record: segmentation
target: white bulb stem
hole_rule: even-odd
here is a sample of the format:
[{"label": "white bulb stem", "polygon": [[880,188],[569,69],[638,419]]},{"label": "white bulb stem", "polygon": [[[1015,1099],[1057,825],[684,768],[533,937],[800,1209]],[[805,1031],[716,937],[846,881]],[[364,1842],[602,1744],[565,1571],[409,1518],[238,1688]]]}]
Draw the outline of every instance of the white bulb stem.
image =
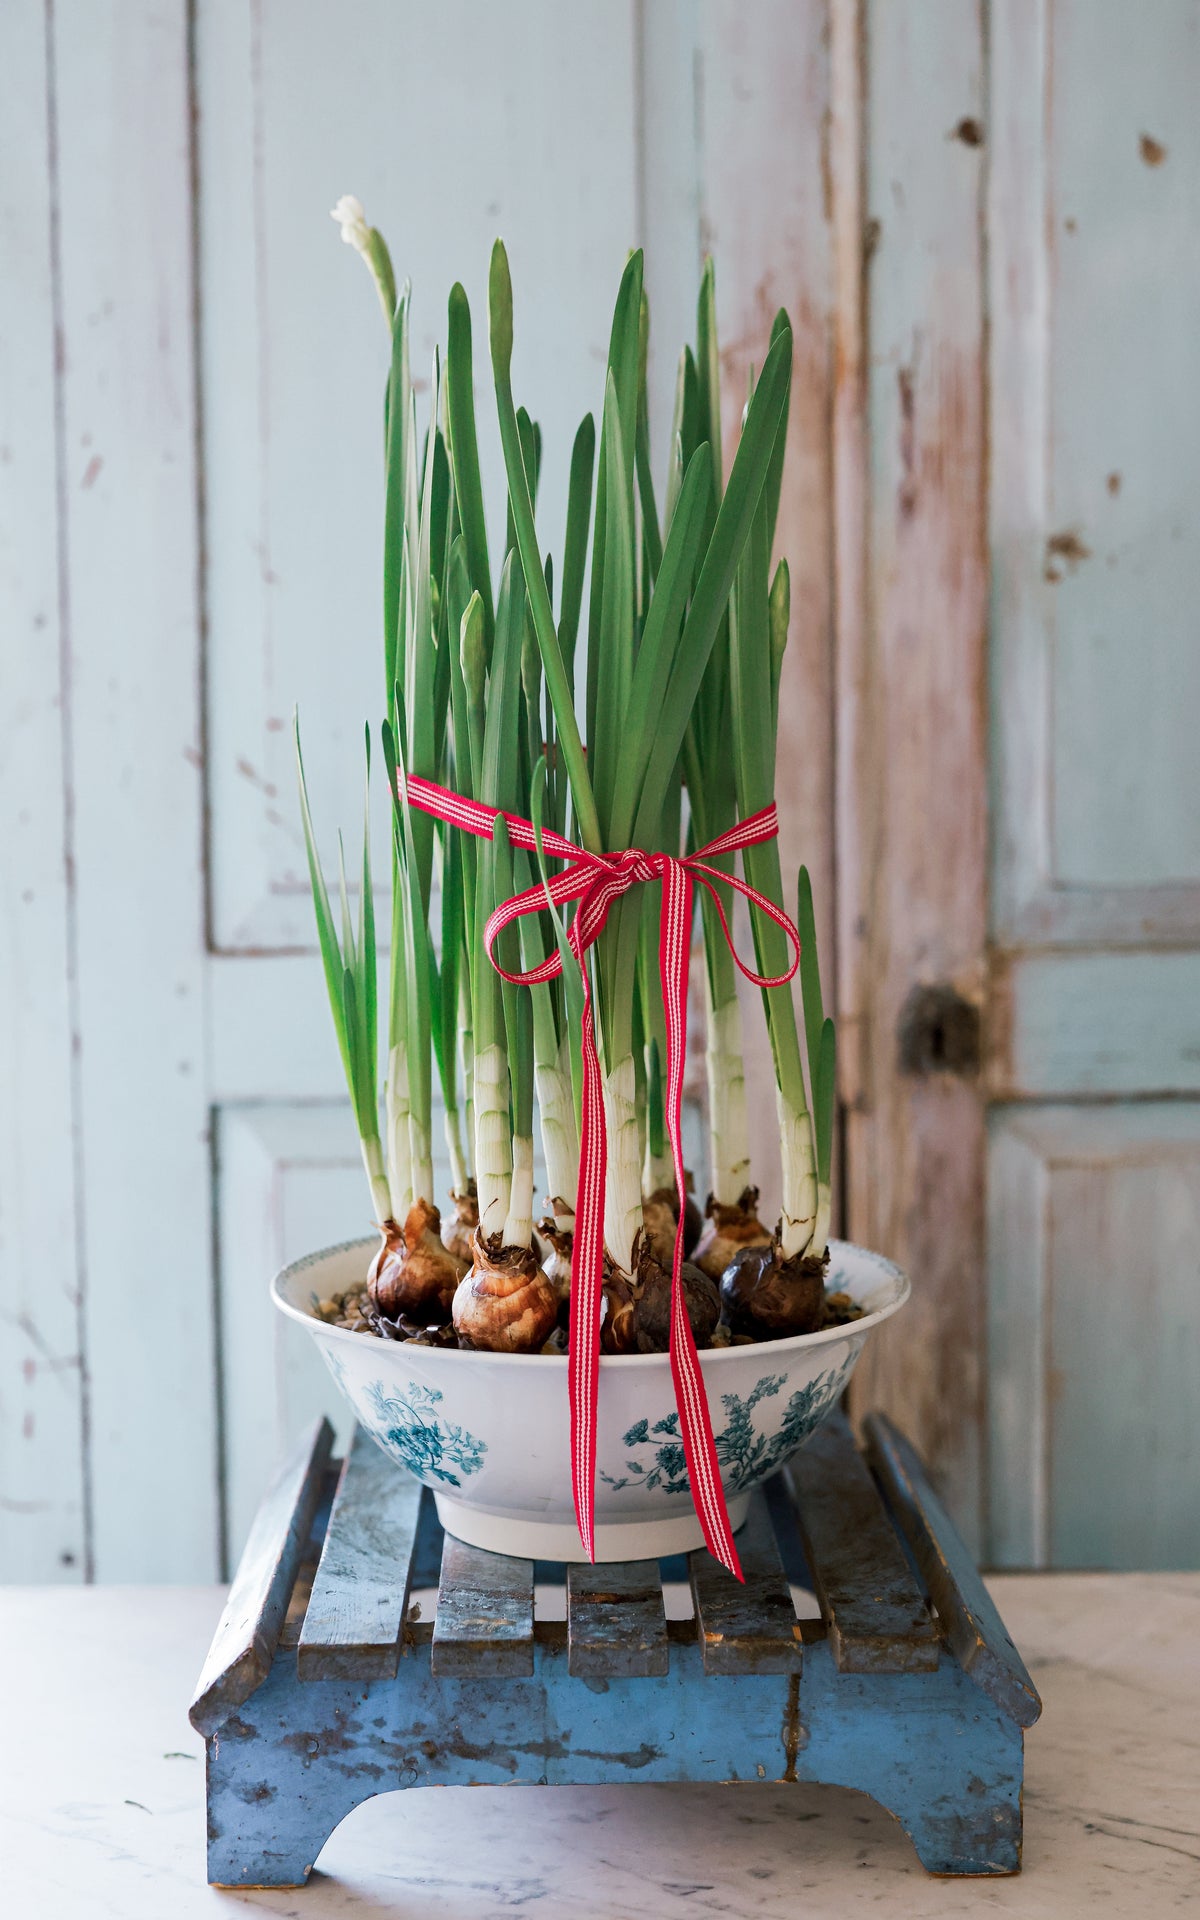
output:
[{"label": "white bulb stem", "polygon": [[503,1049],[494,1044],[474,1054],[476,1173],[480,1229],[485,1238],[501,1233],[509,1213],[512,1176],[512,1140],[509,1117],[509,1088],[507,1058]]},{"label": "white bulb stem", "polygon": [[823,1259],[828,1246],[832,1211],[832,1198],[830,1184],[818,1181],[816,1219],[812,1237],[808,1250],[813,1257]]},{"label": "white bulb stem", "polygon": [[812,1125],[807,1109],[795,1109],[781,1092],[777,1089],[777,1109],[781,1138],[782,1198],[780,1222],[781,1251],[785,1260],[807,1252],[814,1234],[817,1210],[817,1186]]},{"label": "white bulb stem", "polygon": [[751,1180],[744,1063],[744,1048],[740,1007],[736,995],[715,1007],[710,1002],[707,1011],[707,1047],[706,1058],[708,1093],[711,1184],[715,1200],[724,1206],[735,1206]]},{"label": "white bulb stem", "polygon": [[635,1065],[631,1054],[605,1075],[604,1092],[608,1139],[608,1153],[605,1215],[605,1238],[611,1259],[626,1272],[632,1271],[634,1241],[642,1223],[641,1155],[637,1114]]},{"label": "white bulb stem", "polygon": [[392,1208],[390,1188],[384,1164],[383,1147],[377,1134],[367,1139],[359,1138],[363,1162],[369,1182],[375,1219],[381,1227],[393,1212]]},{"label": "white bulb stem", "polygon": [[469,1175],[462,1137],[460,1115],[458,1109],[446,1109],[444,1113],[444,1133],[451,1169],[451,1188],[454,1195],[465,1194],[468,1190]]},{"label": "white bulb stem", "polygon": [[548,1193],[551,1202],[563,1202],[573,1215],[578,1185],[579,1149],[570,1076],[556,1065],[542,1064],[536,1069],[536,1078],[541,1137]]},{"label": "white bulb stem", "polygon": [[644,1163],[643,1182],[643,1191],[647,1197],[663,1188],[675,1189],[675,1174],[672,1158],[669,1152],[656,1156],[647,1145]]},{"label": "white bulb stem", "polygon": [[503,1242],[504,1246],[531,1247],[533,1236],[533,1139],[515,1134],[512,1140],[512,1171],[508,1211],[503,1230]]},{"label": "white bulb stem", "polygon": [[410,1111],[409,1124],[412,1176],[412,1185],[414,1200],[423,1200],[428,1204],[432,1204],[434,1183],[431,1147],[429,1131],[414,1111]]},{"label": "white bulb stem", "polygon": [[390,1191],[392,1217],[402,1223],[411,1207],[413,1199],[413,1176],[410,1130],[411,1105],[405,1047],[399,1043],[390,1048],[386,1095],[387,1180]]}]

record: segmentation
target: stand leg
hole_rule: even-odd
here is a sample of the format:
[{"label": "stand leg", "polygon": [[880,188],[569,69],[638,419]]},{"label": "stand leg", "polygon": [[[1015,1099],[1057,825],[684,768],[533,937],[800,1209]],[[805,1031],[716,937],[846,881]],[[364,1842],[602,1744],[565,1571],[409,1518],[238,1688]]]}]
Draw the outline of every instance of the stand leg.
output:
[{"label": "stand leg", "polygon": [[871,1787],[860,1783],[900,1824],[911,1839],[921,1864],[930,1874],[950,1876],[1005,1876],[1021,1871],[1022,1818],[1020,1769],[1006,1776],[993,1771],[986,1780],[968,1767],[952,1769],[941,1768],[925,1777],[895,1777]]},{"label": "stand leg", "polygon": [[294,1765],[280,1769],[278,1748],[272,1753],[250,1728],[234,1719],[207,1742],[208,1882],[223,1887],[297,1887],[305,1884],[322,1847],[348,1813],[376,1790],[348,1780],[318,1754],[297,1755]]}]

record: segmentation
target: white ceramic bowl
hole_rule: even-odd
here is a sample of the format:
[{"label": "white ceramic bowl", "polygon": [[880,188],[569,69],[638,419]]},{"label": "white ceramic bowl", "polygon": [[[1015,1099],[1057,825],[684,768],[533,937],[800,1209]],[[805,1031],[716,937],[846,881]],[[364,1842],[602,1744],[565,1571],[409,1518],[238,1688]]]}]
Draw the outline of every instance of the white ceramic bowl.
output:
[{"label": "white ceramic bowl", "polygon": [[[272,1283],[275,1304],[309,1331],[359,1420],[388,1455],[433,1490],[443,1527],[471,1545],[524,1557],[569,1561],[583,1558],[571,1496],[567,1362],[562,1356],[506,1355],[412,1346],[330,1326],[312,1316],[312,1305],[362,1278],[375,1242],[363,1240],[314,1254],[285,1268]],[[730,1518],[735,1530],[745,1518],[751,1489],[787,1462],[836,1404],[872,1331],[906,1302],[908,1279],[885,1258],[834,1240],[826,1281],[829,1291],[845,1291],[867,1312],[848,1326],[767,1343],[708,1350],[700,1355]],[[601,1357],[595,1513],[597,1559],[621,1560],[684,1552],[704,1544],[692,1506],[667,1354]]]}]

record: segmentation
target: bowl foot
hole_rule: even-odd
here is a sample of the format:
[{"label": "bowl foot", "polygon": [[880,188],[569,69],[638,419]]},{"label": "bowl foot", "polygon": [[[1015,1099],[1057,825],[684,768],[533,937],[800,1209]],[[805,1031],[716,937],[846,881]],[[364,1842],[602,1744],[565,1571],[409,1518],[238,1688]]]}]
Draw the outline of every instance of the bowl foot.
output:
[{"label": "bowl foot", "polygon": [[[575,1522],[547,1521],[516,1514],[506,1514],[463,1503],[439,1492],[434,1497],[443,1529],[468,1545],[521,1558],[580,1563],[586,1559]],[[705,1545],[698,1517],[691,1510],[668,1518],[596,1524],[596,1559],[603,1562],[649,1559],[688,1552]],[[729,1519],[735,1532],[745,1522],[751,1493],[746,1491],[728,1498]]]}]

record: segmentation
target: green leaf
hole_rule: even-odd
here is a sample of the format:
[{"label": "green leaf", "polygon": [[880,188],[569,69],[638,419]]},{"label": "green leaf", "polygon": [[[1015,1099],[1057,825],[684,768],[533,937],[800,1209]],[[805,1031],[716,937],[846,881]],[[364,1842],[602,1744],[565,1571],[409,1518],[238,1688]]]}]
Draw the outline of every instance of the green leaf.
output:
[{"label": "green leaf", "polygon": [[791,339],[782,335],[769,352],[749,407],[730,476],[687,615],[667,689],[656,756],[648,771],[638,811],[635,836],[639,836],[658,819],[667,786],[678,760],[688,720],[730,594],[734,576],[758,506],[774,436],[786,400],[791,368]]},{"label": "green leaf", "polygon": [[479,796],[487,806],[516,812],[519,795],[518,764],[520,676],[525,612],[525,590],[518,555],[509,553],[503,570],[497,613],[495,646],[488,683]]},{"label": "green leaf", "polygon": [[836,1043],[834,1021],[827,1017],[822,1027],[818,1052],[820,1099],[814,1094],[814,1131],[818,1178],[825,1185],[831,1180],[834,1123],[836,1105]]},{"label": "green leaf", "polygon": [[786,559],[781,559],[771,585],[769,604],[770,664],[772,725],[776,735],[778,728],[778,701],[782,664],[787,642],[790,619],[790,575]]},{"label": "green leaf", "polygon": [[[533,1137],[534,1063],[532,1005],[528,988],[497,975],[500,981],[515,1133],[523,1137]],[[519,890],[506,822],[498,813],[494,824],[493,843],[495,900],[498,905]],[[518,927],[512,923],[499,935],[496,945],[497,956],[508,973],[521,970]]]},{"label": "green leaf", "polygon": [[593,853],[602,851],[599,822],[573,704],[573,695],[562,657],[544,577],[511,388],[512,316],[512,286],[504,245],[498,239],[493,249],[489,279],[489,328],[499,423],[515,529],[540,649],[579,826],[585,844]]},{"label": "green leaf", "polygon": [[330,1007],[345,1075],[353,1097],[353,1061],[345,1019],[343,985],[344,963],[316,844],[310,810],[300,742],[298,714],[294,713],[293,726],[301,813],[318,938]]},{"label": "green leaf", "polygon": [[705,260],[698,300],[696,360],[698,423],[699,438],[708,442],[713,470],[713,499],[719,503],[722,497],[723,475],[720,391],[720,364],[715,301],[715,275],[711,257]]},{"label": "green leaf", "polygon": [[820,1039],[824,1017],[815,921],[810,875],[806,866],[801,866],[798,877],[796,925],[801,945],[799,968],[807,1054],[814,1112],[818,1105],[818,1088],[815,1076],[818,1072]]},{"label": "green leaf", "polygon": [[408,458],[407,440],[411,416],[412,394],[409,354],[409,322],[410,290],[405,286],[392,325],[392,354],[387,391],[385,460],[384,547],[383,573],[384,589],[385,686],[389,697],[398,675],[397,651],[401,600],[401,566],[404,548],[406,471]]},{"label": "green leaf", "polygon": [[[570,1049],[573,1098],[577,1125],[580,1117],[582,1101],[582,1059],[581,1036],[584,1002],[584,987],[579,965],[569,944],[564,920],[559,910],[548,897],[547,906],[562,961],[562,980],[565,1018],[572,1042]],[[543,760],[534,770],[530,796],[530,819],[534,829],[539,875],[544,886],[548,886],[550,877],[543,841],[543,815],[546,786],[546,766]]]},{"label": "green leaf", "polygon": [[[787,440],[788,408],[786,403],[778,430],[764,489],[767,509],[767,547],[769,552],[773,549],[776,529]],[[776,314],[771,333],[771,346],[786,332],[790,334],[790,324],[786,311],[781,308]]]},{"label": "green leaf", "polygon": [[592,415],[587,414],[577,430],[572,452],[569,480],[558,637],[566,671],[573,693],[574,683],[574,663],[586,563],[595,449],[595,429]]},{"label": "green leaf", "polygon": [[711,472],[705,449],[693,456],[670,527],[621,719],[618,747],[620,765],[612,809],[611,844],[618,849],[632,843],[633,823],[650,766],[660,751],[663,712],[688,596],[691,589],[711,497]]},{"label": "green leaf", "polygon": [[363,992],[365,1030],[369,1041],[373,1076],[377,1076],[378,1014],[377,1010],[378,982],[376,928],[370,854],[369,796],[371,755],[370,728],[364,727],[365,757],[364,808],[359,939],[357,957],[357,969]]},{"label": "green leaf", "polygon": [[625,462],[621,421],[614,378],[611,371],[607,377],[601,450],[605,474],[604,502],[605,526],[599,624],[595,637],[597,652],[594,725],[589,737],[593,752],[591,776],[601,828],[610,847],[614,792],[623,763],[623,737],[633,670],[634,616],[632,530],[624,481]]},{"label": "green leaf", "polygon": [[587,726],[589,743],[597,738],[597,704],[603,647],[605,551],[610,515],[608,495],[610,465],[607,448],[607,390],[610,379],[615,391],[621,432],[620,491],[624,499],[626,519],[632,528],[634,448],[635,444],[642,275],[642,254],[632,251],[624,269],[614,309],[606,371],[606,400],[601,435],[591,575],[588,635]]},{"label": "green leaf", "polygon": [[457,1112],[459,1105],[457,1073],[459,1004],[464,935],[464,899],[462,861],[462,835],[451,826],[444,833],[441,887],[441,961],[437,976],[437,990],[432,1003],[434,1048],[446,1112]]},{"label": "green leaf", "polygon": [[491,581],[474,409],[471,324],[468,300],[462,285],[456,282],[449,297],[449,324],[446,371],[447,411],[450,432],[453,475],[459,520],[462,527],[469,578],[483,605],[485,636],[489,642],[494,623]]},{"label": "green leaf", "polygon": [[685,472],[700,441],[697,376],[694,357],[690,348],[686,345],[681,352],[678,366],[670,440],[670,464],[666,497],[666,523],[669,529]]},{"label": "green leaf", "polygon": [[485,664],[484,612],[479,593],[474,591],[462,619],[460,633],[460,661],[465,693],[469,760],[467,769],[468,791],[478,798],[484,798],[484,743],[486,719],[485,690],[486,675]]},{"label": "green leaf", "polygon": [[662,540],[655,498],[651,465],[647,386],[647,371],[649,316],[648,302],[643,291],[641,306],[639,336],[639,361],[635,458],[639,500],[641,508],[643,542],[649,578],[644,582],[644,599],[648,600],[662,562]]}]

